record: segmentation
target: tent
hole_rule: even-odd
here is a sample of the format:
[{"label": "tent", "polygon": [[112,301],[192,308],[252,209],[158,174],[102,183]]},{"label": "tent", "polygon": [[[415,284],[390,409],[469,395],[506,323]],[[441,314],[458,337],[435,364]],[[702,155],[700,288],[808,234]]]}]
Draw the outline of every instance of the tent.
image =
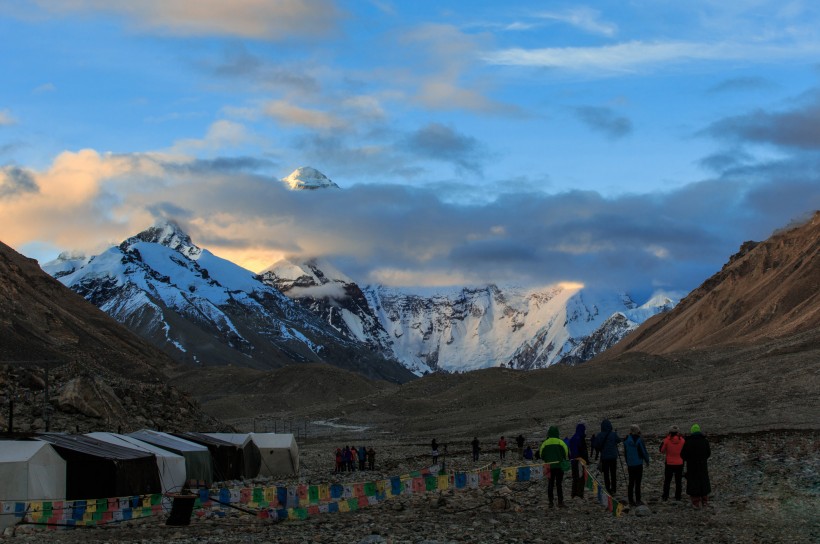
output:
[{"label": "tent", "polygon": [[61,457],[66,460],[66,499],[75,500],[129,496],[160,493],[161,487],[156,460],[153,454],[110,444],[87,436],[50,433],[37,434],[37,439],[50,443]]},{"label": "tent", "polygon": [[101,441],[120,446],[154,454],[156,458],[163,492],[178,491],[183,487],[186,481],[185,458],[181,455],[169,451],[129,436],[106,432],[92,432],[85,435]]},{"label": "tent", "polygon": [[201,445],[166,433],[145,429],[128,434],[128,436],[182,456],[185,460],[186,480],[203,480],[208,486],[214,481],[212,461],[208,448]]},{"label": "tent", "polygon": [[253,441],[249,433],[205,433],[207,436],[228,442],[239,448],[242,454],[242,458],[241,473],[243,478],[251,479],[257,477],[260,471],[261,461],[260,450]]},{"label": "tent", "polygon": [[259,433],[250,433],[251,438],[260,451],[261,463],[260,476],[283,476],[298,473],[299,469],[299,450],[293,434]]},{"label": "tent", "polygon": [[[36,440],[26,441],[0,440],[0,501],[61,500],[66,497],[66,462],[50,444]],[[11,515],[0,515],[0,531],[16,523],[19,519]]]},{"label": "tent", "polygon": [[200,433],[192,432],[183,432],[179,433],[174,433],[174,436],[205,446],[210,452],[213,463],[214,478],[218,481],[234,480],[242,478],[242,465],[243,457],[240,448],[229,442]]}]

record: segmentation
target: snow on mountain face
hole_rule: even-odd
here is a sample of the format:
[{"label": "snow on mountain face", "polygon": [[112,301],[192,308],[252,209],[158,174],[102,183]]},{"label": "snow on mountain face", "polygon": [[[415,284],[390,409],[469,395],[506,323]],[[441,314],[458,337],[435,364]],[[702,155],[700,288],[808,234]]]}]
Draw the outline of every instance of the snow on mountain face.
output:
[{"label": "snow on mountain face", "polygon": [[[513,368],[532,369],[560,363],[577,362],[578,354],[572,350],[593,334],[616,313],[633,314],[636,310],[634,302],[623,294],[582,289],[579,284],[560,284],[540,289],[523,289],[514,287],[489,285],[481,288],[463,289],[428,297],[379,286],[364,288],[365,293],[391,338],[394,351],[401,362],[418,373],[429,370],[464,371],[506,364]],[[607,334],[611,338],[618,333],[613,330]],[[621,327],[624,335],[632,329]],[[584,356],[595,350],[587,349]]]},{"label": "snow on mountain face", "polygon": [[143,232],[83,263],[75,259],[70,267],[63,258],[42,266],[49,273],[63,272],[59,280],[110,315],[176,358],[197,364],[235,364],[260,368],[269,368],[300,361],[326,361],[340,366],[351,365],[366,375],[398,381],[406,379],[410,376],[399,366],[374,356],[369,350],[347,339],[285,296],[277,289],[265,284],[251,272],[194,245],[188,236],[172,223],[164,223]]},{"label": "snow on mountain face", "polygon": [[584,289],[578,284],[560,284],[539,289],[523,289],[515,287],[491,285],[473,288],[455,288],[436,292],[395,289],[377,285],[361,288],[324,262],[314,261],[299,264],[282,260],[262,275],[264,281],[319,315],[347,337],[358,340],[388,357],[393,357],[417,374],[433,371],[465,371],[505,364],[515,368],[532,369],[559,363],[572,364],[586,360],[615,343],[647,318],[674,305],[674,301],[665,297],[656,297],[640,307],[625,294]]},{"label": "snow on mountain face", "polygon": [[299,264],[284,260],[279,261],[260,275],[260,281],[278,289],[326,322],[346,338],[365,344],[372,350],[389,358],[394,358],[389,337],[379,321],[372,311],[364,294],[356,283],[327,262],[313,259]]},{"label": "snow on mountain face", "polygon": [[287,185],[292,190],[312,190],[330,188],[338,188],[340,187],[319,171],[311,167],[299,167],[281,181]]}]

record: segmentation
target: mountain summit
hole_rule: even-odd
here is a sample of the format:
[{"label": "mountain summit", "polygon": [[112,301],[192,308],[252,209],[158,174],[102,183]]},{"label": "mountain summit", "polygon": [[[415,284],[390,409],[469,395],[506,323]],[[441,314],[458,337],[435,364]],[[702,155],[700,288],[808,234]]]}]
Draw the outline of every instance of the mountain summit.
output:
[{"label": "mountain summit", "polygon": [[292,190],[311,190],[331,188],[338,188],[340,187],[321,172],[308,166],[298,168],[286,177],[281,180],[284,183]]}]

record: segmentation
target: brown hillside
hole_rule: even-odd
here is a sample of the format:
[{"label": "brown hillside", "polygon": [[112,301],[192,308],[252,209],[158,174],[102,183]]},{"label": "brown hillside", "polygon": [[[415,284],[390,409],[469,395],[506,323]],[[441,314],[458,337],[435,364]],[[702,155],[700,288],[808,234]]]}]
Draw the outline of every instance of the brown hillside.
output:
[{"label": "brown hillside", "polygon": [[682,300],[675,309],[650,320],[599,358],[608,360],[624,352],[640,352],[658,354],[728,345],[756,343],[790,336],[820,327],[820,212],[815,212],[811,220],[800,226],[777,233],[762,243],[746,242],[721,270]]},{"label": "brown hillside", "polygon": [[[15,400],[15,430],[44,430],[45,374],[42,361],[53,361],[49,377],[49,397],[52,413],[52,430],[112,430],[147,426],[184,427],[195,424],[214,425],[187,396],[165,385],[165,373],[177,366],[165,354],[143,341],[100,310],[42,271],[35,260],[26,258],[0,241],[0,382],[5,403],[12,396]],[[4,409],[0,425],[4,431],[8,424]]]}]

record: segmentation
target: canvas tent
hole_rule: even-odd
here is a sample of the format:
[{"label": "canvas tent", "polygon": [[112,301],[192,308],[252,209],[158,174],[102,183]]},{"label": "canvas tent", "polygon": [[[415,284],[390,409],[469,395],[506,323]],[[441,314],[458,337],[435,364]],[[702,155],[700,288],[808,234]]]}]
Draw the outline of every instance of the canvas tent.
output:
[{"label": "canvas tent", "polygon": [[234,445],[240,449],[242,456],[241,474],[243,478],[251,479],[257,477],[259,474],[261,463],[260,450],[252,440],[249,433],[205,433],[207,436],[228,442]]},{"label": "canvas tent", "polygon": [[299,451],[293,434],[261,433],[250,433],[251,438],[260,451],[261,461],[260,476],[283,476],[299,472]]},{"label": "canvas tent", "polygon": [[[49,443],[36,440],[0,440],[0,501],[61,500],[66,497],[66,462]],[[16,523],[19,519],[11,515],[0,515],[0,531]]]},{"label": "canvas tent", "polygon": [[218,481],[234,480],[242,478],[242,452],[237,446],[229,442],[200,433],[192,432],[184,432],[182,433],[174,433],[174,436],[205,446],[210,452],[213,464],[214,478]]},{"label": "canvas tent", "polygon": [[186,481],[185,458],[181,455],[169,451],[129,436],[105,432],[93,432],[85,435],[104,442],[153,454],[155,455],[163,492],[178,491],[183,487]]},{"label": "canvas tent", "polygon": [[185,460],[186,480],[201,480],[210,485],[214,480],[211,456],[208,448],[201,445],[166,433],[145,429],[128,434],[128,436],[182,456]]},{"label": "canvas tent", "polygon": [[118,446],[85,436],[50,433],[45,433],[37,436],[40,440],[50,443],[61,457],[66,460],[66,499],[72,500],[130,496],[146,494],[161,493],[161,486],[155,456],[152,454]]}]

